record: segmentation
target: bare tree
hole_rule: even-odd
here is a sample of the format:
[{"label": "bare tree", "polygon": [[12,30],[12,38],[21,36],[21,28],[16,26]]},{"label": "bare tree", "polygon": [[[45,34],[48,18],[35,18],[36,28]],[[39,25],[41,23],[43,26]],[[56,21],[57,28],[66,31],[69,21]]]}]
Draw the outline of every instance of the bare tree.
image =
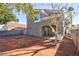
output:
[{"label": "bare tree", "polygon": [[[65,4],[59,3],[60,4],[54,3],[56,4],[51,4],[52,10],[62,10],[63,14],[62,15],[63,18],[64,16],[63,20],[64,24],[63,22],[64,27],[63,25],[64,29],[64,33],[65,32],[69,25],[70,23],[72,27],[72,18],[73,14],[72,13],[74,9],[73,7],[69,6],[69,4]],[[58,15],[56,14],[55,18],[56,20],[56,29],[55,34],[56,38],[55,42],[57,43],[57,39],[58,31],[58,26],[59,18],[58,20],[56,16]],[[51,29],[53,29],[50,23],[49,25]],[[60,14],[59,13],[59,15],[60,15]],[[50,20],[50,22],[51,22],[51,21]],[[71,28],[71,27],[70,26],[70,28]],[[52,32],[53,32],[53,31],[52,30]]]}]

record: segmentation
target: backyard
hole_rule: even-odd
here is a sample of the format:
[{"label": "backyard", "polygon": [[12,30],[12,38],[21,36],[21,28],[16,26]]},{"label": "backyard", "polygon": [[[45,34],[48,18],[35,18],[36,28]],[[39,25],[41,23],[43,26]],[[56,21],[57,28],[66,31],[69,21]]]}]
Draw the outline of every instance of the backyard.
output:
[{"label": "backyard", "polygon": [[[77,24],[73,24],[73,18],[75,21],[75,22],[79,20],[76,20],[75,18],[78,18],[74,15],[79,15],[77,11],[76,10],[75,5],[78,9],[79,5],[71,4],[71,7],[70,4],[61,4],[63,3],[59,4],[55,3],[56,4],[51,3],[49,6],[46,2],[45,6],[43,3],[37,4],[33,3],[35,4],[27,3],[10,3],[12,4],[5,3],[1,3],[0,6],[0,30],[1,28],[0,33],[0,56],[77,56],[78,54],[79,48],[76,47],[79,47],[79,41],[77,37],[78,36],[79,36],[77,31],[73,31],[77,28],[79,28],[79,23]],[[68,33],[71,37],[72,38],[68,38],[68,34],[67,36]],[[50,39],[50,37],[54,37],[56,39]],[[75,29],[72,31],[70,30]],[[51,6],[50,7],[50,8],[47,7]],[[38,7],[35,6],[40,6]],[[9,27],[8,25],[9,22]],[[43,5],[43,9],[42,7]],[[74,18],[72,17],[76,17]],[[62,36],[62,40],[61,38]]]}]

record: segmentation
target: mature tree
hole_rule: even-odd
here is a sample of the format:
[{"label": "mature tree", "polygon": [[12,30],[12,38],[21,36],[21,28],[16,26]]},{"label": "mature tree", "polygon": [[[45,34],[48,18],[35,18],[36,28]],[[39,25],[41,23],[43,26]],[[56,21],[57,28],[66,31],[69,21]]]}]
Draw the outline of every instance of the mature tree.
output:
[{"label": "mature tree", "polygon": [[[35,11],[30,3],[10,3],[12,4],[8,3],[4,3],[6,4],[0,4],[0,24],[7,24],[7,22],[13,21],[17,21],[15,14],[13,13],[13,9],[16,9],[16,12],[20,13],[19,12],[21,11],[26,14],[29,18],[34,19],[35,15],[36,15],[36,11]],[[27,17],[26,16],[26,18],[27,18]]]},{"label": "mature tree", "polygon": [[[21,11],[26,15],[27,21],[32,20],[32,21],[35,20],[35,15],[36,17],[37,11],[33,8],[32,4],[28,3],[17,3],[19,4],[14,4],[15,6],[16,11],[19,12]],[[28,30],[26,27],[26,30],[24,30],[25,33],[29,31]]]},{"label": "mature tree", "polygon": [[5,30],[7,30],[7,26],[6,28],[7,24],[6,26],[7,22],[14,21],[18,21],[16,17],[10,8],[8,7],[4,4],[0,4],[0,24],[4,24],[5,26]]},{"label": "mature tree", "polygon": [[[70,7],[66,10],[68,10],[68,17],[66,19],[66,23],[68,24],[65,24],[67,28],[68,29],[72,29],[72,18],[74,14],[73,15],[74,8],[72,7]],[[69,26],[70,26],[70,27],[69,28]]]},{"label": "mature tree", "polygon": [[65,23],[65,27],[67,27],[68,28],[71,23],[72,25],[72,19],[73,13],[72,13],[74,10],[74,8],[70,6],[68,5],[70,4],[52,4],[52,8],[56,10],[63,10],[63,16],[67,15],[66,16],[65,18],[64,16]]},{"label": "mature tree", "polygon": [[[64,29],[65,31],[67,27],[68,28],[71,23],[72,25],[72,11],[74,10],[73,7],[70,7],[69,4],[62,4],[58,3],[60,4],[52,4],[52,9],[55,10],[62,10],[63,11],[63,15],[62,16],[64,17],[63,22],[64,20],[64,24],[63,24],[65,28]],[[56,22],[56,33],[55,31],[56,35],[56,43],[57,41],[58,29],[58,21],[60,20],[56,19],[56,18],[55,16]],[[50,25],[51,30],[52,28],[52,26]],[[66,18],[65,16],[66,14]]]},{"label": "mature tree", "polygon": [[[15,8],[17,11],[18,12],[22,11],[22,12],[26,14],[29,18],[34,19],[37,13],[35,9],[33,8],[32,4],[28,3],[16,3],[18,4],[14,4]],[[27,18],[27,17],[26,16],[26,18]]]}]

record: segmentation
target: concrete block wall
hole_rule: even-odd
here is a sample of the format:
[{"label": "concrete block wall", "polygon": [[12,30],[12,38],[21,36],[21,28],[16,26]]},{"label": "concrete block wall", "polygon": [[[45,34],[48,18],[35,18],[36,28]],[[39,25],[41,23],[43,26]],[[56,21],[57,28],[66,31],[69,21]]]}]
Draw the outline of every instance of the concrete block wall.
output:
[{"label": "concrete block wall", "polygon": [[4,36],[11,35],[19,35],[23,34],[23,30],[12,30],[8,31],[0,31],[0,36]]}]

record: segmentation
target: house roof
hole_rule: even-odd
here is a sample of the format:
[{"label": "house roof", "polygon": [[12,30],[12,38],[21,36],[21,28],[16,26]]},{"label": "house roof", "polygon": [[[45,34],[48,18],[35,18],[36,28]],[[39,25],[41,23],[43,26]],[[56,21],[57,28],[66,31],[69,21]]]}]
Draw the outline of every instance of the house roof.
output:
[{"label": "house roof", "polygon": [[14,29],[19,28],[23,29],[24,28],[25,30],[26,26],[25,24],[21,24],[18,22],[14,22],[16,23],[7,23],[8,30],[9,29]]},{"label": "house roof", "polygon": [[63,12],[63,10],[58,10],[46,9],[36,9],[37,12],[40,12],[44,14],[51,14],[49,15],[54,14],[58,13],[56,14],[62,14]]},{"label": "house roof", "polygon": [[[45,14],[43,15],[48,15],[46,17],[42,18],[41,19],[41,20],[34,21],[36,22],[34,23],[41,22],[43,19],[43,21],[49,19],[57,17],[62,17],[63,13],[63,10],[56,10],[48,9],[44,9],[42,10],[41,8],[41,13]],[[55,14],[56,14],[56,15],[55,16]]]}]

